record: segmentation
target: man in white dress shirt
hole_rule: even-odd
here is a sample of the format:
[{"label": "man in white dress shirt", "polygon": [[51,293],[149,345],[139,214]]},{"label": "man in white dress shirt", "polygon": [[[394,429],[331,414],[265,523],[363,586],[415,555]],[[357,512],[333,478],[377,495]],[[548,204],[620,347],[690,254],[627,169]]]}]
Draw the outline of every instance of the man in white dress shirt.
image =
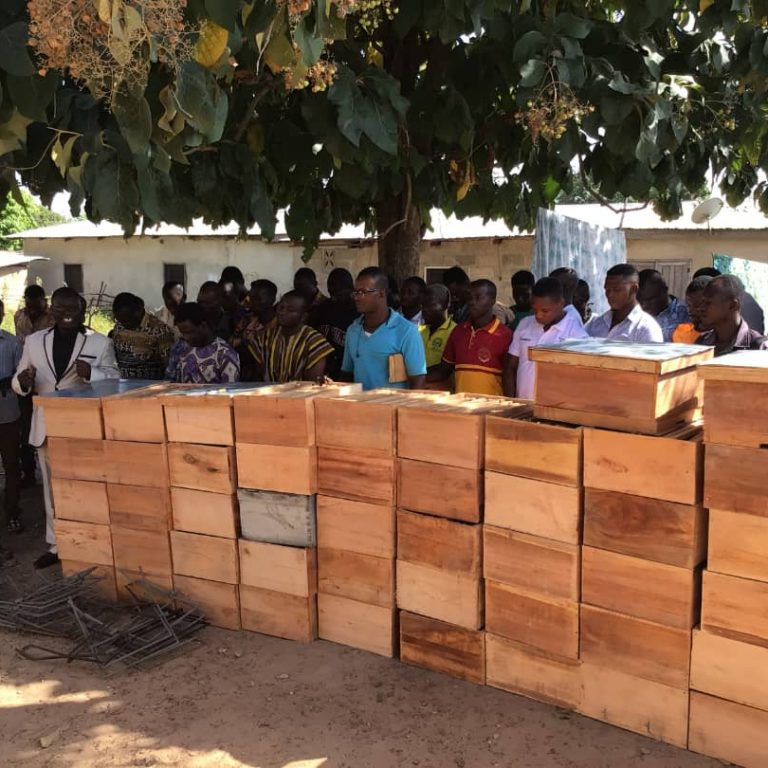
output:
[{"label": "man in white dress shirt", "polygon": [[620,264],[611,268],[607,273],[604,285],[605,293],[610,309],[603,314],[592,318],[585,327],[589,336],[641,343],[648,342],[664,342],[662,329],[654,318],[643,310],[638,301],[639,281],[639,274],[636,268],[629,264]]},{"label": "man in white dress shirt", "polygon": [[523,319],[515,332],[509,351],[506,374],[510,382],[514,376],[516,397],[526,399],[534,399],[535,389],[535,363],[529,359],[528,352],[529,348],[537,345],[560,342],[569,339],[587,337],[581,319],[566,311],[562,284],[556,277],[548,277],[540,280],[535,284],[532,294],[532,306],[534,314]]}]

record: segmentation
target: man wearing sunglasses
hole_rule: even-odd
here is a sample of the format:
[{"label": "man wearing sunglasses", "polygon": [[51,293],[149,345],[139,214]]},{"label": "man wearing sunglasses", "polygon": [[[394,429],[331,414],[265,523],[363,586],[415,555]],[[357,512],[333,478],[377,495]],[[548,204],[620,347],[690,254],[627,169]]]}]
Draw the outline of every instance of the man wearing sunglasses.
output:
[{"label": "man wearing sunglasses", "polygon": [[352,295],[356,309],[361,315],[348,329],[345,340],[344,355],[341,369],[342,377],[362,384],[365,390],[387,387],[419,389],[423,387],[426,371],[426,362],[424,348],[417,326],[389,308],[387,302],[389,282],[385,273],[377,267],[369,267],[359,272]]}]

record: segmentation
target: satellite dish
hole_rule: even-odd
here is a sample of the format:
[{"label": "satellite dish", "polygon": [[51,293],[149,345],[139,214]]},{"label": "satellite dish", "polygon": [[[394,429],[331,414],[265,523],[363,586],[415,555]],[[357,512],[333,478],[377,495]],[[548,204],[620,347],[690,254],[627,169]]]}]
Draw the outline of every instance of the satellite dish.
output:
[{"label": "satellite dish", "polygon": [[709,224],[722,210],[724,206],[723,200],[715,197],[707,200],[698,205],[693,212],[691,216],[692,221],[697,225],[704,224]]}]

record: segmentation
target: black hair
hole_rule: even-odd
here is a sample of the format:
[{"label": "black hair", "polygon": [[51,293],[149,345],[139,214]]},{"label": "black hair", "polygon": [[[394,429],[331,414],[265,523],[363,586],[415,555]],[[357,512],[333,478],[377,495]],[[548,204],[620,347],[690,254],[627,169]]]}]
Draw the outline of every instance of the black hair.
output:
[{"label": "black hair", "polygon": [[301,267],[295,272],[294,277],[294,281],[298,278],[307,278],[315,282],[317,282],[316,274],[312,268],[306,267]]},{"label": "black hair", "polygon": [[168,295],[173,288],[180,286],[185,292],[185,288],[182,282],[177,280],[165,282],[162,288],[162,296],[164,297]]},{"label": "black hair", "polygon": [[421,277],[417,276],[410,276],[403,281],[401,285],[401,289],[407,284],[413,284],[417,286],[419,290],[422,294],[426,291],[427,285],[425,281]]},{"label": "black hair", "polygon": [[360,271],[357,276],[357,280],[368,277],[374,278],[377,290],[389,291],[390,283],[389,278],[385,272],[379,267],[371,266],[373,267],[367,267]]},{"label": "black hair", "polygon": [[351,290],[354,285],[354,281],[350,271],[342,267],[336,267],[328,274],[327,282],[330,291],[330,286],[333,285],[342,289],[346,288]]},{"label": "black hair", "polygon": [[532,288],[536,285],[536,280],[534,274],[527,270],[519,270],[511,276],[511,286],[528,286]]},{"label": "black hair", "polygon": [[495,302],[497,295],[497,289],[495,283],[487,279],[479,279],[472,282],[471,285],[472,288],[481,288],[488,291],[492,294],[493,299]]},{"label": "black hair", "polygon": [[563,284],[557,278],[553,277],[545,277],[536,282],[533,288],[532,293],[533,297],[544,298],[549,298],[558,301],[564,298]]},{"label": "black hair", "polygon": [[660,272],[654,269],[645,269],[639,272],[638,277],[641,289],[651,285],[659,288],[663,291],[668,291],[668,286],[664,278]]},{"label": "black hair", "polygon": [[196,326],[200,326],[207,323],[207,318],[206,313],[202,306],[195,302],[185,302],[178,307],[175,314],[175,323],[178,325],[186,321],[190,322]]},{"label": "black hair", "polygon": [[694,279],[703,276],[707,276],[712,278],[717,277],[722,275],[723,273],[713,267],[705,267],[696,271],[693,276]]},{"label": "black hair", "polygon": [[633,265],[624,263],[625,264],[619,264],[612,267],[608,270],[606,276],[609,277],[619,277],[626,281],[639,281],[639,274],[637,269]]},{"label": "black hair", "polygon": [[706,288],[710,291],[715,291],[731,300],[735,300],[742,301],[745,291],[744,285],[739,277],[732,275],[721,275],[712,279]]},{"label": "black hair", "polygon": [[693,278],[686,288],[686,294],[700,292],[704,290],[709,283],[714,278],[709,275],[702,275]]},{"label": "black hair", "polygon": [[308,307],[308,301],[306,297],[302,294],[297,291],[293,290],[289,290],[281,296],[281,300],[291,299],[295,299],[301,301],[305,311]]},{"label": "black hair", "polygon": [[577,289],[582,289],[586,288],[588,292],[590,292],[590,288],[589,284],[586,280],[580,279],[579,280],[577,285]]},{"label": "black hair", "polygon": [[143,299],[133,294],[126,292],[118,294],[114,299],[112,309],[114,315],[124,309],[139,309],[143,310],[145,306]]},{"label": "black hair", "polygon": [[222,271],[220,279],[221,284],[225,283],[244,284],[245,280],[243,273],[237,266],[227,266]]},{"label": "black hair", "polygon": [[41,285],[33,284],[26,287],[24,291],[24,297],[28,299],[45,299],[45,292]]},{"label": "black hair", "polygon": [[61,286],[54,291],[51,297],[52,303],[57,298],[61,298],[68,299],[75,298],[82,303],[85,301],[79,293],[69,286]]},{"label": "black hair", "polygon": [[563,292],[563,297],[567,305],[572,303],[573,299],[573,295],[578,285],[579,277],[575,269],[568,267],[559,267],[552,271],[549,276],[558,280],[561,284]]},{"label": "black hair", "polygon": [[450,293],[448,289],[445,285],[438,283],[427,285],[425,292],[425,299],[428,301],[433,300],[438,302],[443,306],[448,307],[450,303]]},{"label": "black hair", "polygon": [[447,286],[453,284],[457,284],[466,285],[470,284],[470,279],[466,272],[460,266],[455,266],[446,270],[443,274],[442,283]]},{"label": "black hair", "polygon": [[276,298],[277,296],[278,289],[276,284],[270,280],[266,279],[258,279],[251,282],[250,286],[252,290],[262,290]]}]

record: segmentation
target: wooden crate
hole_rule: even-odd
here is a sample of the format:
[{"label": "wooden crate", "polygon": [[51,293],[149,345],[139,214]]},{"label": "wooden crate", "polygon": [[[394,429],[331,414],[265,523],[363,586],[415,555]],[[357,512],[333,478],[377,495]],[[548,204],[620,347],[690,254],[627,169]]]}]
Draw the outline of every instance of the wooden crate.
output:
[{"label": "wooden crate", "polygon": [[142,570],[132,570],[124,568],[116,568],[116,580],[118,600],[130,603],[134,603],[138,600],[155,601],[162,602],[173,598],[163,593],[171,593],[174,588],[174,579],[170,573],[165,575],[149,574]]},{"label": "wooden crate", "polygon": [[689,505],[615,492],[587,488],[585,492],[584,544],[590,546],[685,568],[694,568],[706,559],[708,512],[699,505]]},{"label": "wooden crate", "polygon": [[317,534],[318,546],[326,548],[340,549],[383,558],[395,558],[395,509],[390,506],[379,505],[320,495],[317,498]]},{"label": "wooden crate", "polygon": [[480,629],[483,625],[482,581],[480,577],[442,569],[422,564],[409,562],[398,559],[396,563],[397,607],[402,609],[470,629]]},{"label": "wooden crate", "polygon": [[303,495],[314,495],[317,491],[317,452],[315,448],[278,446],[244,443],[238,443],[236,447],[238,478],[240,486],[245,488]]},{"label": "wooden crate", "polygon": [[704,505],[711,508],[768,516],[768,484],[764,481],[768,473],[768,450],[708,444],[705,453]]},{"label": "wooden crate", "polygon": [[584,484],[589,488],[611,491],[691,505],[701,502],[703,483],[703,449],[700,426],[686,425],[664,436],[647,436],[592,429],[584,430]]},{"label": "wooden crate", "polygon": [[485,469],[491,471],[533,480],[575,487],[582,486],[583,429],[576,426],[550,423],[522,418],[512,419],[489,415],[486,420],[485,453]]},{"label": "wooden crate", "polygon": [[397,630],[397,612],[392,609],[360,602],[341,597],[323,594],[317,594],[318,612],[318,633],[320,638],[387,657],[397,656],[398,637]]},{"label": "wooden crate", "polygon": [[237,585],[179,575],[174,575],[174,585],[180,597],[190,601],[200,607],[211,625],[226,629],[237,630],[241,629],[240,608],[239,594]]},{"label": "wooden crate", "polygon": [[384,607],[393,607],[395,603],[395,574],[394,559],[384,558],[337,549],[319,548],[317,552],[318,580],[318,590],[325,594],[330,594]]},{"label": "wooden crate", "polygon": [[380,452],[322,447],[317,448],[317,492],[323,495],[394,506],[395,502],[395,458]]},{"label": "wooden crate", "polygon": [[158,531],[168,531],[171,526],[171,505],[168,487],[161,488],[108,483],[107,492],[109,503],[110,524],[125,528]]},{"label": "wooden crate", "polygon": [[485,491],[484,519],[486,524],[576,545],[581,542],[582,520],[582,491],[579,487],[563,485],[487,471],[484,473]]},{"label": "wooden crate", "polygon": [[157,383],[151,386],[131,391],[115,396],[102,398],[102,405],[105,437],[109,440],[158,443],[166,442],[165,422],[160,396],[166,392],[180,389],[187,386],[169,383]]},{"label": "wooden crate", "polygon": [[54,523],[59,559],[90,563],[96,565],[113,566],[114,562],[111,532],[109,526],[75,521],[56,519]]},{"label": "wooden crate", "polygon": [[692,690],[711,695],[751,707],[768,710],[768,648],[696,629],[693,634],[693,642],[691,658],[690,686]]},{"label": "wooden crate", "polygon": [[107,463],[105,451],[106,441],[95,439],[63,438],[49,437],[46,443],[51,470],[51,474],[53,478],[103,482],[107,480]]},{"label": "wooden crate", "polygon": [[410,613],[401,610],[400,617],[400,659],[407,663],[474,683],[484,684],[486,663],[485,654],[485,633],[455,626],[444,622]]},{"label": "wooden crate", "polygon": [[768,751],[768,712],[692,691],[690,697],[690,738],[688,748],[693,751],[730,763],[748,768],[765,768]]},{"label": "wooden crate", "polygon": [[714,632],[757,644],[768,645],[768,583],[718,573],[705,569],[703,576],[701,628],[706,631]]},{"label": "wooden crate", "polygon": [[768,550],[768,517],[710,508],[709,515],[709,535],[707,567],[711,570],[720,573],[768,582],[768,559],[765,554]]},{"label": "wooden crate", "polygon": [[51,481],[51,487],[55,516],[61,519],[108,525],[110,521],[106,483],[64,479],[54,477]]},{"label": "wooden crate", "polygon": [[534,415],[538,418],[647,434],[663,434],[679,423],[690,421],[697,406],[698,379],[695,366],[713,357],[714,350],[695,345],[643,344],[591,338],[567,341],[533,348],[529,355],[537,365]]},{"label": "wooden crate", "polygon": [[309,597],[317,592],[317,558],[315,549],[291,547],[260,542],[246,541],[242,539],[238,541],[240,557],[240,583],[246,585],[301,597]]},{"label": "wooden crate", "polygon": [[101,399],[93,394],[89,386],[76,389],[35,396],[35,404],[43,409],[45,421],[46,435],[50,438],[71,438],[100,440],[104,438]]},{"label": "wooden crate", "polygon": [[682,689],[688,690],[691,653],[691,631],[673,628],[623,614],[583,604],[581,610],[580,657],[598,666],[620,670],[634,676]]},{"label": "wooden crate", "polygon": [[397,476],[397,498],[399,507],[413,511],[435,515],[454,520],[475,523],[482,522],[483,498],[483,483],[482,472],[477,469],[468,469],[434,464],[406,459],[398,459]]},{"label": "wooden crate", "polygon": [[485,578],[551,597],[575,601],[580,600],[581,548],[577,545],[564,543],[486,525],[483,528],[483,574]]},{"label": "wooden crate", "polygon": [[216,493],[186,488],[171,487],[172,516],[174,529],[187,532],[233,539],[238,538],[238,509],[237,498],[234,494]]},{"label": "wooden crate", "polygon": [[579,658],[579,604],[573,601],[545,597],[537,593],[528,592],[497,582],[485,580],[485,624],[488,632],[526,645],[545,652],[574,660]]},{"label": "wooden crate", "polygon": [[508,417],[529,415],[532,409],[530,404],[507,399],[464,395],[435,399],[420,398],[412,400],[397,409],[397,456],[404,458],[469,469],[481,469],[484,463],[485,443],[485,420],[492,414]]},{"label": "wooden crate", "polygon": [[583,692],[578,711],[587,716],[640,734],[656,740],[685,748],[688,741],[688,691],[640,678],[624,672],[584,661],[581,670]]},{"label": "wooden crate", "polygon": [[115,602],[117,599],[117,593],[115,569],[113,565],[101,565],[93,563],[82,562],[73,560],[61,559],[61,565],[62,575],[66,577],[74,575],[83,571],[93,569],[92,574],[98,581],[94,588],[94,593],[103,599],[109,602]]},{"label": "wooden crate", "polygon": [[231,447],[224,447],[177,443],[169,443],[168,448],[168,459],[170,474],[170,485],[178,487],[231,495],[236,492],[237,480],[234,452]]},{"label": "wooden crate", "polygon": [[566,709],[577,709],[582,701],[581,662],[544,653],[497,635],[486,633],[486,681],[487,685]]},{"label": "wooden crate", "polygon": [[735,446],[761,448],[768,446],[768,415],[764,409],[755,407],[756,403],[764,402],[768,391],[768,365],[761,351],[753,350],[716,358],[698,367],[698,374],[704,385],[704,434],[706,442]]},{"label": "wooden crate", "polygon": [[121,441],[104,441],[104,452],[106,464],[106,478],[109,483],[160,488],[167,488],[169,484],[168,463],[165,444],[140,443]]},{"label": "wooden crate", "polygon": [[582,601],[587,604],[625,613],[672,627],[688,630],[697,624],[699,619],[701,584],[701,571],[677,567],[585,546],[582,553]]},{"label": "wooden crate", "polygon": [[232,398],[223,394],[200,394],[192,390],[193,394],[180,393],[164,396],[160,398],[163,407],[167,439],[171,442],[221,446],[233,446],[235,442],[232,409]]},{"label": "wooden crate", "polygon": [[317,598],[315,594],[304,597],[243,585],[239,586],[242,629],[301,642],[311,642],[317,638],[318,625],[317,610]]},{"label": "wooden crate", "polygon": [[[173,572],[170,542],[168,533],[137,530],[111,526],[114,555],[114,560],[118,578],[118,591],[121,585],[121,572],[136,573],[143,572],[154,581],[156,577],[171,577]],[[160,581],[161,585],[168,582]]]},{"label": "wooden crate", "polygon": [[238,549],[236,540],[171,530],[171,545],[174,574],[230,584],[239,583]]},{"label": "wooden crate", "polygon": [[291,494],[252,490],[240,488],[238,492],[240,525],[243,539],[301,547],[315,547],[317,542],[316,529],[316,497],[312,495]]}]

